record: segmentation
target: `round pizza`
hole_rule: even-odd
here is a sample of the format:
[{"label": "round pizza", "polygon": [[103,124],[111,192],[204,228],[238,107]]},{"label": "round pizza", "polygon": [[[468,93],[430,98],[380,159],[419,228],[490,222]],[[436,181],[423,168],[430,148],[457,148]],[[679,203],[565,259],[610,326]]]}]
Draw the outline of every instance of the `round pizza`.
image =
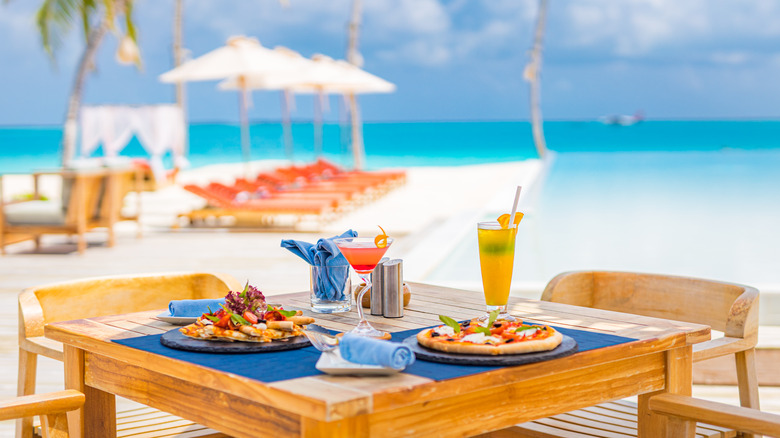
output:
[{"label": "round pizza", "polygon": [[544,325],[523,324],[521,320],[513,321],[501,320],[491,321],[487,320],[481,321],[477,318],[459,323],[449,318],[444,317],[446,324],[421,331],[417,335],[417,342],[424,347],[449,353],[483,355],[508,355],[547,351],[555,349],[562,341],[562,335],[551,327]]}]

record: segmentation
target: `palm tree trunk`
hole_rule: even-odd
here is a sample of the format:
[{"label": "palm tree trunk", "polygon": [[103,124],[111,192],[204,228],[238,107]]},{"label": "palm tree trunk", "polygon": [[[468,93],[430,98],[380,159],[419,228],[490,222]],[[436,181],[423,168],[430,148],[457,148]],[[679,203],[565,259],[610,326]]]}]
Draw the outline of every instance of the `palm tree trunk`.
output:
[{"label": "palm tree trunk", "polygon": [[[183,11],[183,0],[176,0],[175,5],[173,29],[173,45],[174,67],[180,66],[183,61],[183,51],[182,47],[183,35],[183,27],[182,23]],[[186,128],[187,125],[186,95],[184,82],[178,82],[176,85],[176,100],[177,104],[181,110]],[[184,133],[184,142],[183,155],[187,156],[188,150],[188,131],[185,127]]]},{"label": "palm tree trunk", "polygon": [[[357,98],[353,93],[348,96],[349,109],[351,120],[353,167],[357,170],[361,170],[364,165],[364,148],[362,136],[362,130],[359,125],[360,123],[360,118]],[[353,0],[351,19],[349,25],[349,35],[347,55],[347,61],[352,64],[358,67],[362,67],[362,59],[358,51],[358,40],[361,17],[361,0]]]},{"label": "palm tree trunk", "polygon": [[540,0],[534,40],[531,52],[531,61],[527,67],[526,78],[530,83],[530,98],[532,130],[534,141],[539,157],[545,157],[547,150],[542,124],[540,78],[542,59],[542,51],[544,31],[546,19],[547,0]]},{"label": "palm tree trunk", "polygon": [[69,99],[67,113],[63,131],[62,156],[62,164],[65,168],[70,165],[75,155],[77,131],[77,121],[80,108],[83,91],[83,86],[87,76],[94,62],[95,55],[99,46],[109,29],[111,23],[104,19],[100,25],[91,31],[87,40],[87,45],[82,55],[74,80]]}]

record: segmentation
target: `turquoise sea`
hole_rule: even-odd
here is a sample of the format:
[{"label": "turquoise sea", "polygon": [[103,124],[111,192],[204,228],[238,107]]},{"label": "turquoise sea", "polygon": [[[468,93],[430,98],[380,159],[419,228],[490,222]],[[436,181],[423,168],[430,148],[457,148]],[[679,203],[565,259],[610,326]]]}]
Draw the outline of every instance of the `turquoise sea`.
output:
[{"label": "turquoise sea", "polygon": [[[534,206],[520,228],[514,279],[518,282],[545,282],[561,271],[576,269],[615,269],[697,276],[751,284],[780,292],[780,121],[646,121],[630,127],[607,126],[594,121],[545,122],[546,140],[556,156]],[[422,122],[418,123],[368,123],[364,128],[368,167],[447,166],[520,160],[536,156],[528,122]],[[28,172],[36,168],[50,168],[58,165],[60,131],[56,128],[0,128],[0,172]],[[231,125],[197,124],[190,127],[190,160],[193,166],[240,161],[239,129]],[[458,245],[453,254],[427,279],[433,281],[479,283],[476,233]],[[285,158],[281,127],[276,124],[252,125],[253,158]],[[340,126],[333,124],[325,125],[324,155],[338,162],[348,163]],[[312,124],[294,124],[295,159],[303,161],[314,158]],[[132,144],[125,154],[143,156],[140,145]]]},{"label": "turquoise sea", "polygon": [[[544,128],[549,148],[563,154],[578,153],[649,152],[655,153],[700,152],[724,153],[730,151],[780,151],[780,121],[649,121],[628,127],[610,126],[588,121],[546,122]],[[369,123],[363,126],[368,167],[375,168],[392,166],[457,165],[519,160],[536,156],[531,139],[530,125],[526,122],[419,122],[415,123]],[[0,127],[0,172],[29,172],[37,168],[51,168],[59,165],[60,127]],[[195,124],[190,127],[190,162],[196,167],[208,164],[241,161],[241,152],[238,126],[223,124]],[[285,158],[282,129],[280,124],[256,124],[251,127],[253,159],[271,158],[280,159]],[[346,130],[336,124],[325,124],[323,150],[326,157],[348,164]],[[295,123],[293,127],[294,159],[304,161],[314,158],[313,126],[309,123]],[[133,156],[145,156],[144,150],[134,140],[122,154]]]}]

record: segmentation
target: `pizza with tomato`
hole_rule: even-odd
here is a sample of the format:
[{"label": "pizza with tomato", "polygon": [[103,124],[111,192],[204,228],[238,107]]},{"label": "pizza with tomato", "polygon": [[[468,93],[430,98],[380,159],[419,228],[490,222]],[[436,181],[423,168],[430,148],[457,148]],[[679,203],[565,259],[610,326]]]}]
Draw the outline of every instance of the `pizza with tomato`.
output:
[{"label": "pizza with tomato", "polygon": [[267,342],[304,335],[303,330],[304,326],[314,322],[314,318],[303,316],[301,311],[287,311],[280,307],[266,305],[263,293],[247,284],[242,292],[230,292],[226,297],[226,302],[218,311],[210,311],[201,315],[195,323],[179,328],[182,334],[189,337],[203,340],[253,342]]},{"label": "pizza with tomato", "polygon": [[417,334],[417,342],[424,347],[449,353],[481,355],[508,355],[548,351],[555,349],[563,340],[562,334],[547,325],[525,324],[519,320],[514,321],[496,320],[494,313],[489,319],[481,321],[477,318],[459,323],[451,318],[444,316],[439,317],[445,324],[424,330]]}]

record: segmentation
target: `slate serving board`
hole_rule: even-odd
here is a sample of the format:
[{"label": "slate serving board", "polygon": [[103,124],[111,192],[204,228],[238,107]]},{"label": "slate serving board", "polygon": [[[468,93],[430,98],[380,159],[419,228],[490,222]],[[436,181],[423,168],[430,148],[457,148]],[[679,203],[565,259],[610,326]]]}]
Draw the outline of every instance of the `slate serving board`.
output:
[{"label": "slate serving board", "polygon": [[312,345],[305,336],[299,336],[291,338],[287,338],[265,343],[245,342],[214,341],[191,338],[184,335],[176,329],[163,333],[159,341],[167,347],[179,350],[208,353],[256,353],[289,350],[303,348]]},{"label": "slate serving board", "polygon": [[426,361],[460,365],[499,366],[520,365],[533,363],[560,358],[576,353],[578,350],[577,342],[572,338],[566,335],[562,335],[563,339],[560,345],[554,349],[549,351],[509,355],[484,355],[456,354],[430,349],[422,346],[417,342],[416,335],[403,339],[403,343],[411,348],[417,359]]}]

